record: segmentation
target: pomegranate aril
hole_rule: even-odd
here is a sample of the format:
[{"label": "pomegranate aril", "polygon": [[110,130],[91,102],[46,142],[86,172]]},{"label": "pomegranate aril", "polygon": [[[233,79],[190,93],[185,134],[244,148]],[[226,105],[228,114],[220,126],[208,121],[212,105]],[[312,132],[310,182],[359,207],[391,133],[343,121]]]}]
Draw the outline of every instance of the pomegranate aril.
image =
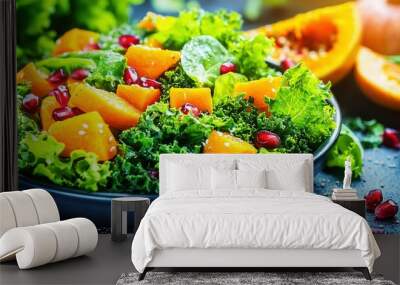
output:
[{"label": "pomegranate aril", "polygon": [[72,79],[80,81],[83,80],[89,76],[89,71],[85,69],[77,69],[73,71],[70,76],[71,76]]},{"label": "pomegranate aril", "polygon": [[118,40],[120,46],[121,46],[126,49],[133,45],[136,45],[140,43],[140,39],[139,37],[135,35],[125,34],[126,35],[121,35]]},{"label": "pomegranate aril", "polygon": [[30,113],[35,113],[39,106],[39,97],[33,94],[27,94],[23,99],[22,104],[25,110]]},{"label": "pomegranate aril", "polygon": [[129,67],[125,69],[124,74],[124,82],[129,85],[134,84],[139,84],[140,86],[140,79],[136,71],[136,70],[131,67]]},{"label": "pomegranate aril", "polygon": [[64,107],[65,106],[68,104],[69,98],[69,93],[67,87],[64,85],[59,85],[58,87],[49,92],[48,96],[54,96],[59,104]]},{"label": "pomegranate aril", "polygon": [[67,74],[62,70],[64,69],[60,69],[53,72],[53,73],[49,75],[48,80],[51,83],[58,85],[64,83],[67,79]]},{"label": "pomegranate aril", "polygon": [[84,51],[96,50],[100,50],[101,48],[99,44],[97,43],[91,43],[87,44],[84,48]]},{"label": "pomegranate aril", "polygon": [[397,130],[388,128],[386,130],[385,128],[383,135],[382,134],[383,143],[385,146],[393,148],[400,149],[400,134]]},{"label": "pomegranate aril", "polygon": [[141,85],[143,87],[149,88],[160,89],[161,87],[161,83],[155,80],[143,77],[142,78],[141,76],[139,85]]},{"label": "pomegranate aril", "polygon": [[198,117],[202,114],[201,113],[200,109],[196,106],[192,104],[188,103],[185,103],[181,108],[181,112],[187,115],[188,114],[191,112],[193,116]]},{"label": "pomegranate aril", "polygon": [[282,60],[280,64],[280,68],[281,67],[283,71],[285,71],[290,68],[294,66],[296,64],[293,61],[287,58],[286,58]]},{"label": "pomegranate aril", "polygon": [[376,207],[375,211],[375,215],[377,219],[387,219],[392,218],[397,214],[398,210],[398,206],[396,202],[390,199],[389,199]]},{"label": "pomegranate aril", "polygon": [[225,74],[231,72],[235,72],[236,70],[236,66],[235,64],[230,62],[225,62],[227,63],[223,63],[220,67],[220,74]]},{"label": "pomegranate aril", "polygon": [[149,170],[148,173],[151,178],[155,179],[159,179],[159,171],[155,170]]},{"label": "pomegranate aril", "polygon": [[364,196],[366,204],[366,207],[368,211],[373,212],[378,205],[382,202],[383,198],[382,191],[379,189],[374,189],[370,191]]},{"label": "pomegranate aril", "polygon": [[255,145],[258,148],[265,147],[263,148],[272,149],[277,148],[280,144],[280,137],[276,134],[272,132],[264,130],[261,130],[256,134]]},{"label": "pomegranate aril", "polygon": [[61,121],[70,118],[74,117],[76,114],[74,110],[68,106],[66,106],[64,107],[58,108],[53,111],[52,116],[55,121]]}]

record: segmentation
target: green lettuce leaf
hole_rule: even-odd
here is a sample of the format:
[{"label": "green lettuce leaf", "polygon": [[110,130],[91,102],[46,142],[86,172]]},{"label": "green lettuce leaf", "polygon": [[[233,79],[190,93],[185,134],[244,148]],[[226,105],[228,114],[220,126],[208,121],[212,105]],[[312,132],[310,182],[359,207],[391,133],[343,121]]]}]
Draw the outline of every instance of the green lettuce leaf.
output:
[{"label": "green lettuce leaf", "polygon": [[335,127],[334,114],[335,110],[326,100],[332,96],[328,85],[324,84],[303,65],[298,65],[286,71],[283,76],[283,82],[277,94],[275,100],[268,100],[271,109],[272,116],[289,116],[294,126],[300,129],[306,129],[308,133],[308,137],[314,142],[320,144],[326,140],[331,134]]},{"label": "green lettuce leaf", "polygon": [[218,76],[215,82],[213,98],[213,105],[215,106],[217,105],[225,98],[234,96],[234,88],[235,84],[239,82],[243,82],[247,81],[247,80],[246,76],[237,73],[229,72],[229,73]]},{"label": "green lettuce leaf", "polygon": [[238,72],[247,76],[250,80],[257,79],[270,75],[274,75],[276,72],[268,66],[265,60],[271,53],[273,49],[273,42],[269,39],[263,35],[258,35],[253,38],[249,38],[242,36],[236,41],[231,42],[228,48],[229,52],[234,56],[234,63],[236,64]]},{"label": "green lettuce leaf", "polygon": [[353,176],[356,178],[361,176],[362,172],[363,160],[363,156],[364,152],[361,144],[357,137],[347,126],[343,124],[339,138],[335,144],[327,154],[326,165],[328,167],[333,167],[344,168],[345,162],[348,159],[350,159],[352,167]]},{"label": "green lettuce leaf", "polygon": [[192,40],[185,44],[181,52],[181,61],[182,67],[186,74],[196,82],[200,86],[212,86],[220,73],[219,69],[222,64],[231,60],[232,58],[223,45],[216,39],[210,36],[199,36],[192,39]]},{"label": "green lettuce leaf", "polygon": [[105,186],[110,175],[109,162],[101,163],[97,163],[97,156],[93,153],[89,153],[82,150],[77,150],[72,152],[69,158],[59,158],[64,148],[64,144],[58,142],[51,136],[45,133],[38,134],[27,134],[20,142],[18,152],[18,163],[20,171],[39,176],[45,177],[54,183],[60,185],[72,187],[76,187],[90,191],[96,191],[101,187]]}]

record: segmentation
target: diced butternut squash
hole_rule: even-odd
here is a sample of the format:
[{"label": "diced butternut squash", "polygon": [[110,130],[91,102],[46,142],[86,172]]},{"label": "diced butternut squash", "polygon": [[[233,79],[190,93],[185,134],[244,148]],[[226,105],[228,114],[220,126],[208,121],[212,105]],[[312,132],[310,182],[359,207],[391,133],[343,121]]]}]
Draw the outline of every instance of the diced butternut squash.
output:
[{"label": "diced butternut squash", "polygon": [[61,106],[56,99],[55,96],[47,96],[42,100],[40,108],[40,117],[43,131],[44,130],[48,130],[51,125],[55,122],[52,115],[54,110],[61,107]]},{"label": "diced butternut squash", "polygon": [[185,103],[189,103],[196,106],[203,112],[207,112],[212,113],[213,109],[211,92],[211,88],[170,88],[170,107],[180,109]]},{"label": "diced butternut squash", "polygon": [[179,62],[180,58],[180,52],[176,51],[169,50],[165,50],[142,45],[131,45],[125,55],[128,65],[134,68],[140,76],[142,76],[153,79],[156,79],[165,72],[173,67]]},{"label": "diced butternut squash", "polygon": [[253,154],[257,153],[256,148],[250,144],[240,139],[229,134],[216,131],[212,131],[204,147],[203,152],[206,153],[222,153],[231,154],[229,153],[238,154]]},{"label": "diced butternut squash", "polygon": [[135,84],[133,85],[118,85],[116,95],[124,99],[129,103],[139,110],[143,112],[147,109],[148,106],[157,102],[160,98],[160,93],[161,93],[159,89],[149,88],[145,88]]},{"label": "diced butternut squash", "polygon": [[31,87],[31,92],[36,95],[42,97],[47,95],[54,88],[47,80],[47,75],[39,70],[33,63],[29,63],[18,72],[16,78],[17,84],[28,83]]},{"label": "diced butternut squash", "polygon": [[247,100],[250,96],[254,98],[254,104],[258,110],[263,111],[268,111],[268,106],[265,102],[265,97],[273,99],[276,97],[276,94],[281,84],[282,78],[280,77],[267,77],[269,78],[264,78],[257,80],[245,82],[240,82],[235,84],[234,90],[235,94],[244,93]]},{"label": "diced butternut squash", "polygon": [[72,151],[77,150],[83,150],[95,153],[100,161],[104,161],[112,159],[117,153],[117,143],[113,135],[108,126],[98,112],[91,112],[83,114],[65,120],[56,122],[51,125],[48,131],[56,140],[65,144],[65,147],[62,154],[64,156],[69,156]]},{"label": "diced butternut squash", "polygon": [[87,50],[94,49],[91,47],[96,44],[99,38],[99,34],[91,31],[75,28],[68,31],[61,36],[56,42],[55,47],[53,51],[53,55],[58,55],[67,52]]},{"label": "diced butternut squash", "polygon": [[68,86],[71,97],[69,101],[69,107],[77,107],[85,112],[90,112],[95,111],[99,112],[107,124],[115,128],[122,130],[136,126],[142,113],[123,99],[119,97],[114,93],[93,87],[85,83],[75,83]]}]

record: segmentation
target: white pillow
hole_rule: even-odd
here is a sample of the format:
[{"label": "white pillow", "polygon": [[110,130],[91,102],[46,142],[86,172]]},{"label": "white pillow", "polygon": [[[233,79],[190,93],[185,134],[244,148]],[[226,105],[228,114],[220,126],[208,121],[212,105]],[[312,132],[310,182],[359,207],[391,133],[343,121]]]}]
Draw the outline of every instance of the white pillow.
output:
[{"label": "white pillow", "polygon": [[167,191],[181,191],[190,190],[207,189],[211,189],[212,185],[211,180],[211,167],[203,167],[199,166],[187,165],[172,163],[168,163]]},{"label": "white pillow", "polygon": [[290,169],[284,169],[286,170],[278,169],[269,169],[267,172],[268,189],[278,190],[297,191],[301,191],[306,192],[308,188],[309,181],[307,173],[308,173],[305,163],[299,163],[291,165]]},{"label": "white pillow", "polygon": [[261,170],[236,170],[236,175],[237,187],[238,189],[243,188],[266,188],[268,187],[267,180],[267,171],[268,170],[265,169]]},{"label": "white pillow", "polygon": [[213,190],[227,190],[232,191],[237,189],[236,174],[236,170],[228,169],[224,169],[212,168],[212,186]]}]

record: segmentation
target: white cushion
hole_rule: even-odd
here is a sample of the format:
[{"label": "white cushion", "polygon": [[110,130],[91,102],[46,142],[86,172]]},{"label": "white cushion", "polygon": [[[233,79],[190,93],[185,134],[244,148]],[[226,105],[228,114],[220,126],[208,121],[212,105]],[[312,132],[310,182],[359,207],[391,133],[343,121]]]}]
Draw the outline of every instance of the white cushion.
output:
[{"label": "white cushion", "polygon": [[24,190],[22,193],[29,195],[33,202],[39,220],[39,224],[55,222],[60,220],[60,218],[57,206],[54,200],[50,194],[46,191],[41,189],[30,189],[28,190]]},{"label": "white cushion", "polygon": [[265,169],[261,170],[236,170],[236,175],[237,187],[238,189],[247,188],[266,188],[268,187],[267,180],[267,171],[268,170]]},{"label": "white cushion", "polygon": [[268,189],[278,190],[295,191],[301,191],[306,192],[307,187],[309,182],[307,178],[306,171],[304,163],[300,163],[292,165],[290,169],[271,169],[267,171],[267,179]]},{"label": "white cushion", "polygon": [[185,165],[174,163],[168,163],[168,182],[167,187],[168,191],[180,191],[202,189],[211,189],[212,185],[211,180],[211,168],[209,167],[190,165]]},{"label": "white cushion", "polygon": [[9,201],[4,196],[0,195],[0,237],[7,231],[13,228],[17,227],[17,226],[13,210]]},{"label": "white cushion", "polygon": [[212,168],[212,189],[217,191],[220,190],[233,191],[237,189],[236,172],[236,170],[226,169],[220,169]]},{"label": "white cushion", "polygon": [[26,194],[21,191],[14,191],[10,192],[4,192],[0,194],[7,199],[10,204],[14,214],[17,227],[21,227],[35,225],[39,223],[38,216],[33,202],[29,195]]}]

